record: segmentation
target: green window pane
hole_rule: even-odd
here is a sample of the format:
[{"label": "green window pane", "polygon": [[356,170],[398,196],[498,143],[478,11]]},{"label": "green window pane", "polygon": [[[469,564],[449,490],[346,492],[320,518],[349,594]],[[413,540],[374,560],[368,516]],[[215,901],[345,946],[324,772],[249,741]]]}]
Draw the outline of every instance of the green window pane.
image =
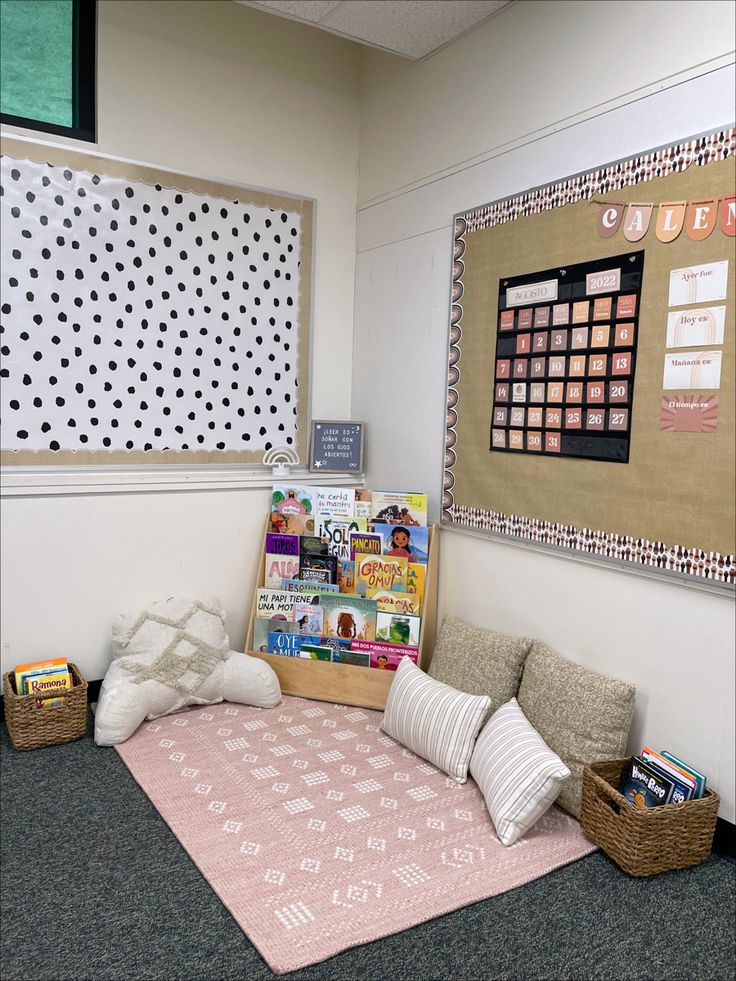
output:
[{"label": "green window pane", "polygon": [[73,0],[0,0],[0,108],[2,113],[68,127],[73,126]]}]

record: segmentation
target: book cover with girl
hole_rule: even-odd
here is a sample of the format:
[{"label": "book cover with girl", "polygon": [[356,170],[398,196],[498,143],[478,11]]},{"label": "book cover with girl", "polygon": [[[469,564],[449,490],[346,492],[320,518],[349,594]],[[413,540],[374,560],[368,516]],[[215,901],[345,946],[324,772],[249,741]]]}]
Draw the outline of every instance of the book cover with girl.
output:
[{"label": "book cover with girl", "polygon": [[294,620],[297,625],[299,633],[320,636],[323,632],[323,611],[321,605],[308,602],[297,602],[294,607]]},{"label": "book cover with girl", "polygon": [[429,528],[379,523],[373,523],[373,534],[380,534],[383,544],[382,551],[384,555],[398,556],[406,558],[408,562],[426,564],[428,560],[429,534]]}]

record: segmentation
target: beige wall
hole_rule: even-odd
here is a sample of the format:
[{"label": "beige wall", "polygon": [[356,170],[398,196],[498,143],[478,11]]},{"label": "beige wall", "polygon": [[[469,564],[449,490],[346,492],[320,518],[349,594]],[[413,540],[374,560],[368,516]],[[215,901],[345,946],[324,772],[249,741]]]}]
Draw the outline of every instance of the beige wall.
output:
[{"label": "beige wall", "polygon": [[366,48],[363,59],[359,199],[361,204],[443,172],[464,167],[491,154],[508,151],[515,144],[564,127],[604,107],[623,104],[644,91],[656,91],[682,76],[688,77],[733,56],[736,6],[728,0],[525,0],[505,8],[464,37],[418,65]]},{"label": "beige wall", "polygon": [[[426,62],[410,65],[373,51],[364,57],[356,292],[354,414],[367,422],[370,441],[368,485],[427,489],[438,516],[444,439],[452,214],[684,137],[734,123],[733,5],[729,3],[525,2],[511,6]],[[722,796],[721,816],[733,821],[736,814],[734,739],[734,599],[518,545],[443,529],[441,548],[440,604],[442,612],[480,626],[542,639],[573,660],[637,685],[637,710],[629,748],[638,752],[643,741],[681,753],[703,767]]]},{"label": "beige wall", "polygon": [[[351,401],[358,132],[359,47],[345,40],[226,1],[102,0],[99,5],[98,151],[177,170],[316,198],[316,221],[312,411],[316,417],[349,418]],[[34,485],[2,500],[2,670],[37,657],[65,655],[76,662],[89,679],[101,679],[108,665],[110,623],[116,613],[168,595],[218,595],[228,611],[231,643],[243,646],[268,494],[256,481],[231,479],[217,483],[191,479],[190,473],[177,482],[160,483],[148,477],[109,494],[110,486],[93,481],[74,487],[60,477],[53,493]]]}]

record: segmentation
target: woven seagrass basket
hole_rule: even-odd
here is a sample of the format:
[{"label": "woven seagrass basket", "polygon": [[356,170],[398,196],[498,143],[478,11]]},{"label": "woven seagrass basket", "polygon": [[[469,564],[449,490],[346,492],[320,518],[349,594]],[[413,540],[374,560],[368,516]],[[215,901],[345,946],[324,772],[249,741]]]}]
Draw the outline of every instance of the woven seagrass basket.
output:
[{"label": "woven seagrass basket", "polygon": [[710,855],[721,797],[707,789],[704,798],[676,804],[670,804],[639,810],[630,804],[618,790],[631,757],[588,764],[584,769],[581,818],[582,827],[593,842],[603,849],[624,871],[633,876],[641,877],[698,864]]},{"label": "woven seagrass basket", "polygon": [[16,691],[14,672],[8,672],[3,675],[3,685],[5,718],[12,743],[17,750],[31,750],[77,740],[85,734],[87,723],[87,683],[74,663],[68,663],[72,679],[72,688],[49,691],[44,697],[65,697],[65,704],[57,708],[41,709],[36,707],[36,695],[18,695]]}]

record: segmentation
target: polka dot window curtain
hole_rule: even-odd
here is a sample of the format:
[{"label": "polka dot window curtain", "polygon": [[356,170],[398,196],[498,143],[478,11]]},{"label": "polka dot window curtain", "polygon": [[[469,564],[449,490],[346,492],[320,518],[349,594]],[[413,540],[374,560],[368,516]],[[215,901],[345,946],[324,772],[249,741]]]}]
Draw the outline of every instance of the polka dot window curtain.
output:
[{"label": "polka dot window curtain", "polygon": [[185,462],[192,457],[213,462],[260,459],[263,451],[277,445],[300,446],[299,393],[307,339],[303,321],[305,232],[309,241],[302,200],[281,198],[275,206],[185,188],[179,179],[176,187],[7,155],[2,156],[2,373],[3,463],[42,453],[42,460],[114,456],[114,462]]}]

